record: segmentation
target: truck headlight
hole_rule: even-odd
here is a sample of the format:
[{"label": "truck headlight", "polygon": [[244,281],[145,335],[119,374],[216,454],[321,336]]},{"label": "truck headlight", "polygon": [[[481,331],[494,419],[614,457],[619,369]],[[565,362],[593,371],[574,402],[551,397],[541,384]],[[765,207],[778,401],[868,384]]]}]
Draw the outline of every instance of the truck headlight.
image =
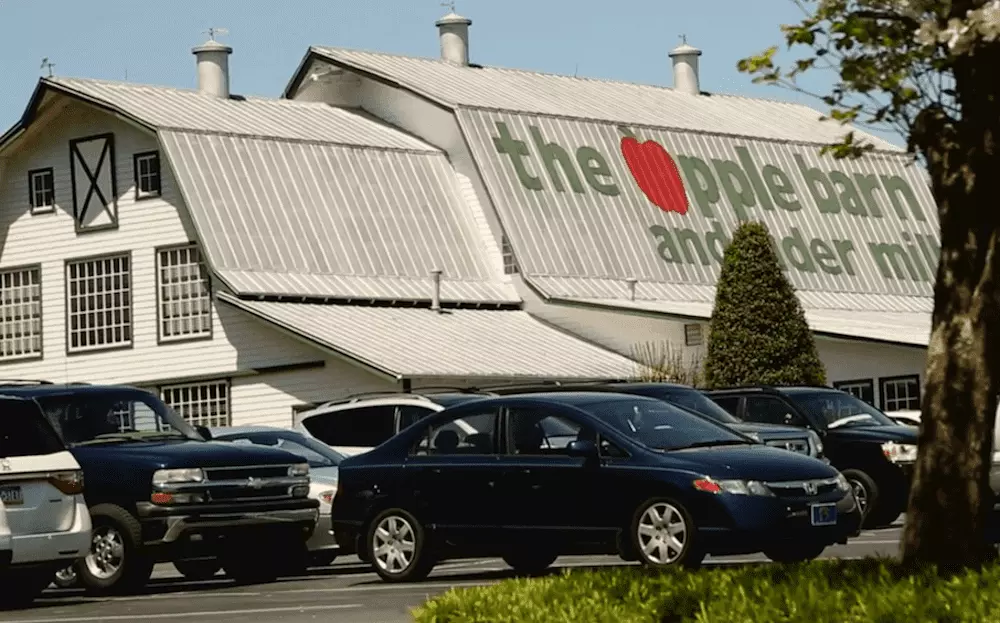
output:
[{"label": "truck headlight", "polygon": [[157,470],[153,475],[152,480],[153,486],[162,486],[171,484],[192,483],[199,483],[205,481],[205,474],[203,470],[199,468],[188,468],[184,469],[171,469]]},{"label": "truck headlight", "polygon": [[911,463],[916,461],[918,448],[916,444],[901,444],[893,442],[886,442],[881,445],[882,450],[887,459],[894,463]]},{"label": "truck headlight", "polygon": [[287,473],[289,477],[299,477],[308,476],[310,472],[309,464],[305,463],[290,466]]}]

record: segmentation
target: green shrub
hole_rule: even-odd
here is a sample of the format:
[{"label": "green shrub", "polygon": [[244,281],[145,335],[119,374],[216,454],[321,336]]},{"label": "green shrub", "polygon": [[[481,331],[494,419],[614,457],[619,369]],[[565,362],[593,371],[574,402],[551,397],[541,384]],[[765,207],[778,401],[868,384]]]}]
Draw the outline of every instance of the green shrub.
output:
[{"label": "green shrub", "polygon": [[750,222],[738,226],[725,252],[716,291],[716,297],[710,325],[705,368],[705,382],[710,387],[720,387],[759,384],[782,385],[825,385],[825,369],[819,359],[813,337],[793,287],[781,270],[768,231],[762,223]]},{"label": "green shrub", "polygon": [[516,579],[489,586],[453,590],[429,601],[413,613],[417,623],[883,623],[1000,623],[1000,566],[950,577],[940,577],[932,570],[905,574],[898,562],[882,559],[842,561],[820,561],[798,565],[763,565],[750,567],[706,569],[695,573],[676,570],[653,572],[636,567],[575,571],[534,579]]}]

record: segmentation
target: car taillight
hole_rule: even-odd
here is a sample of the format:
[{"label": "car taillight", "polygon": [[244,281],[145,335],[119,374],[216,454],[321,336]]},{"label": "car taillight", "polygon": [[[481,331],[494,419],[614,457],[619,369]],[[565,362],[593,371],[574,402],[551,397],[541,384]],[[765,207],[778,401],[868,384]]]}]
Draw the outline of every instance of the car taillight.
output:
[{"label": "car taillight", "polygon": [[60,472],[49,475],[47,479],[50,484],[63,493],[69,495],[73,495],[82,493],[84,489],[84,473],[80,470],[73,470],[75,471]]},{"label": "car taillight", "polygon": [[318,496],[321,502],[332,506],[332,502],[336,494],[336,490],[328,490],[321,492]]},{"label": "car taillight", "polygon": [[717,482],[707,479],[699,479],[692,482],[696,490],[712,493],[719,493],[722,491],[722,487]]}]

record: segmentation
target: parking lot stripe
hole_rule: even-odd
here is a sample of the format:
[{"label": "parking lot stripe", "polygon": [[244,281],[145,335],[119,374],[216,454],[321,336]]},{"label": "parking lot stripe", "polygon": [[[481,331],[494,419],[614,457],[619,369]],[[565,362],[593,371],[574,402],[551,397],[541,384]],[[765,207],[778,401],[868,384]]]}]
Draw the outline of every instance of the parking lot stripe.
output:
[{"label": "parking lot stripe", "polygon": [[[200,611],[172,613],[143,614],[138,618],[145,619],[170,619],[193,618],[212,616],[220,616],[269,614],[314,611],[337,610],[361,608],[363,604],[337,604],[333,605],[302,606],[248,609],[238,610]],[[124,615],[54,618],[38,618],[14,620],[9,620],[4,623],[78,623],[108,621],[132,621],[137,618],[135,614]]]}]

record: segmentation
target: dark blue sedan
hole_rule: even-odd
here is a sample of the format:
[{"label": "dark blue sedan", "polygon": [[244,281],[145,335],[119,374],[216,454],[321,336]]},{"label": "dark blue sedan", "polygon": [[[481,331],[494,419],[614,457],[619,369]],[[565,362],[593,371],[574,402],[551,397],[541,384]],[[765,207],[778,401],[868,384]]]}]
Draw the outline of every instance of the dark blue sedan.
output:
[{"label": "dark blue sedan", "polygon": [[497,397],[470,401],[424,418],[370,452],[343,460],[331,520],[342,553],[358,553],[386,581],[412,581],[426,576],[435,564],[446,559],[500,556],[519,573],[544,571],[561,554],[613,554],[651,566],[698,565],[706,555],[764,553],[775,561],[787,562],[817,558],[828,545],[844,542],[859,531],[861,516],[849,484],[836,470],[820,460],[763,445],[709,419],[652,398],[603,392],[559,392]]}]

